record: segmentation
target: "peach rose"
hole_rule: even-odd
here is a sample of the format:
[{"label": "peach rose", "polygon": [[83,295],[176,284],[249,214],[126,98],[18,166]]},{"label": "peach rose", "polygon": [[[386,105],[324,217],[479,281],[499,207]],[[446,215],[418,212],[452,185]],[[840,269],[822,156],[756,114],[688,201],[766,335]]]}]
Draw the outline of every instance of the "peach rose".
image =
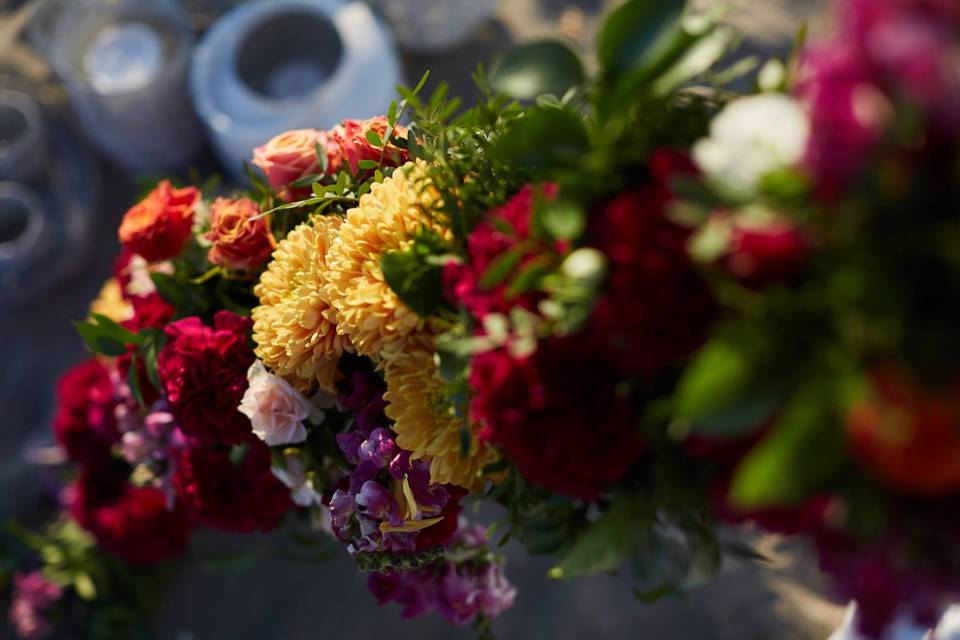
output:
[{"label": "peach rose", "polygon": [[[359,161],[364,160],[379,161],[381,157],[381,148],[373,146],[366,138],[368,132],[374,131],[380,136],[381,140],[386,136],[389,125],[386,116],[379,116],[365,120],[346,120],[330,132],[330,137],[335,139],[342,155],[342,162],[348,164],[353,174],[359,174]],[[409,157],[407,150],[388,143],[383,154],[384,166],[397,167],[403,165],[408,161]],[[391,135],[401,138],[406,138],[408,129],[398,124]]]},{"label": "peach rose", "polygon": [[266,144],[254,150],[252,163],[262,170],[270,185],[284,201],[290,202],[310,194],[310,188],[292,188],[291,184],[306,177],[319,174],[321,170],[317,156],[318,145],[326,151],[328,160],[327,173],[336,173],[340,167],[339,152],[331,142],[327,133],[313,129],[290,130],[273,138]]},{"label": "peach rose", "polygon": [[209,261],[213,264],[232,269],[250,269],[261,265],[268,260],[276,245],[266,217],[253,219],[261,213],[258,207],[252,200],[246,198],[234,199],[218,198],[210,206],[211,228],[205,237],[213,243],[208,255]]},{"label": "peach rose", "polygon": [[201,192],[193,187],[174,189],[169,181],[163,180],[143,200],[128,210],[123,219],[118,232],[119,240],[126,248],[152,262],[173,258],[179,255],[191,234],[195,209],[201,198]]}]

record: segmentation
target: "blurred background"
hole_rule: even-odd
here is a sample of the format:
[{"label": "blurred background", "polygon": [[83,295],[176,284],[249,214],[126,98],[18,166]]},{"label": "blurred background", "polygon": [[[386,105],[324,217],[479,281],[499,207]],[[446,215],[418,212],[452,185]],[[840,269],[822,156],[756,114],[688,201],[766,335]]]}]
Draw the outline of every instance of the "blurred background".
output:
[{"label": "blurred background", "polygon": [[[366,117],[385,112],[398,82],[414,84],[429,68],[432,88],[442,80],[469,103],[473,95],[470,72],[516,42],[547,36],[566,40],[588,55],[599,18],[614,0],[215,0],[0,0],[0,355],[0,405],[4,420],[0,436],[0,517],[29,517],[50,487],[45,471],[29,462],[30,452],[50,443],[49,423],[56,377],[85,354],[68,321],[84,318],[118,251],[115,231],[125,210],[141,190],[165,174],[196,181],[220,174],[227,188],[242,181],[242,164],[254,147],[287,128],[329,128],[345,117]],[[816,569],[804,550],[788,540],[756,536],[750,540],[774,560],[770,568],[731,564],[718,580],[689,594],[648,606],[635,601],[625,580],[610,576],[563,585],[546,579],[549,559],[532,558],[508,544],[508,573],[520,591],[516,606],[494,625],[501,638],[657,638],[747,640],[824,638],[839,624],[842,609],[821,599]],[[196,544],[207,549],[257,548],[263,551],[248,572],[223,572],[195,566],[185,569],[164,605],[156,636],[163,639],[363,637],[376,632],[395,638],[472,638],[471,630],[455,630],[434,617],[404,622],[395,608],[379,609],[344,552],[318,564],[291,561],[281,552],[283,532],[254,538],[203,534]],[[799,25],[823,20],[823,0],[747,0],[733,5],[728,19],[747,35],[739,54],[785,54]]]}]

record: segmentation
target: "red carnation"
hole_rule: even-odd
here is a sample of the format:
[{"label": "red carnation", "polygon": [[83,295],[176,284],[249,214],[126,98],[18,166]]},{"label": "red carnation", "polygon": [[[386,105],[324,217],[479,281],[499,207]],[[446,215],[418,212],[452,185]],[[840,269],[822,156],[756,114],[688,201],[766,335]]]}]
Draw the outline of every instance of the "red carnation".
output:
[{"label": "red carnation", "polygon": [[188,435],[226,444],[238,444],[247,440],[251,433],[250,421],[237,410],[247,386],[247,371],[255,358],[248,341],[248,334],[252,324],[250,320],[228,311],[217,311],[213,327],[205,326],[198,317],[189,317],[173,323],[165,329],[169,340],[159,355],[159,371],[169,402],[182,430]]},{"label": "red carnation", "polygon": [[[443,275],[448,298],[462,305],[476,317],[481,318],[490,313],[507,313],[514,307],[519,306],[533,310],[538,299],[534,293],[510,298],[505,293],[512,276],[543,254],[552,251],[562,252],[565,248],[563,243],[549,244],[531,238],[531,224],[537,191],[529,185],[523,188],[503,206],[492,211],[471,233],[468,239],[468,252],[469,260],[468,264],[449,263],[445,266]],[[510,275],[495,287],[486,288],[479,284],[485,273],[496,260],[522,243],[528,246]],[[546,184],[541,187],[543,196],[549,199],[556,197],[557,185]]]},{"label": "red carnation", "polygon": [[195,446],[180,452],[173,481],[177,496],[192,516],[202,524],[217,528],[242,532],[250,532],[256,530],[268,531],[278,526],[284,514],[292,508],[289,489],[271,473],[271,451],[261,440],[250,438],[244,445],[245,449],[241,460],[231,454],[231,448],[219,446]]},{"label": "red carnation", "polygon": [[127,211],[123,219],[118,233],[120,241],[125,248],[152,262],[177,257],[191,235],[195,209],[201,198],[200,190],[192,187],[174,189],[169,181],[163,180],[140,202]]},{"label": "red carnation", "polygon": [[71,460],[84,464],[97,464],[109,458],[111,446],[120,439],[114,412],[117,402],[114,384],[109,369],[97,360],[89,360],[69,370],[59,381],[57,387],[57,409],[54,419],[54,430],[56,438]]},{"label": "red carnation", "polygon": [[619,379],[612,367],[585,348],[583,340],[554,338],[543,342],[532,356],[516,359],[501,349],[480,354],[473,359],[469,381],[475,392],[470,408],[472,418],[483,426],[480,437],[502,446],[524,476],[535,483],[567,495],[593,499],[606,486],[622,477],[642,449],[638,431],[638,423],[625,396],[617,392]]},{"label": "red carnation", "polygon": [[[591,321],[591,333],[601,337],[597,346],[627,374],[650,377],[679,364],[703,343],[714,314],[712,294],[686,253],[690,230],[671,222],[666,215],[667,206],[673,196],[666,184],[667,177],[655,175],[653,182],[637,191],[625,192],[606,205],[594,218],[591,230],[596,246],[607,255],[610,270],[603,294],[597,301]],[[672,170],[677,164],[657,156],[650,166],[655,172]]]},{"label": "red carnation", "polygon": [[137,488],[129,485],[123,476],[103,467],[84,471],[72,487],[71,516],[82,526],[92,533],[104,549],[131,563],[144,565],[158,563],[183,554],[186,550],[192,526],[181,507],[168,509],[167,498],[161,490],[150,487]]},{"label": "red carnation", "polygon": [[157,292],[146,295],[129,297],[129,300],[133,308],[133,317],[121,324],[130,331],[137,332],[146,329],[163,329],[176,313],[176,309],[164,300]]}]

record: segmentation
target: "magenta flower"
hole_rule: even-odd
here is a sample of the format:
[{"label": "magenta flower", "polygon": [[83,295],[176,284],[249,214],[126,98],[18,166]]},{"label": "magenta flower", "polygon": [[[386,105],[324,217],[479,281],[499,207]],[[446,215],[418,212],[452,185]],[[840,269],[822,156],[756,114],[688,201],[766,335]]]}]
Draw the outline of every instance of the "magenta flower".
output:
[{"label": "magenta flower", "polygon": [[32,640],[47,637],[53,631],[49,616],[52,608],[62,596],[62,587],[46,580],[38,570],[27,574],[20,573],[14,576],[14,591],[9,613],[9,620],[20,638]]}]

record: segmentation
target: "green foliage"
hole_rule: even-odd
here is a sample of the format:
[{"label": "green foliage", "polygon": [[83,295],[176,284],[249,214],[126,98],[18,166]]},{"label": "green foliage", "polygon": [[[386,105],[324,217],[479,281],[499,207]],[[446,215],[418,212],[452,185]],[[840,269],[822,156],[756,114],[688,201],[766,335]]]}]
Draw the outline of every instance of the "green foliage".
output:
[{"label": "green foliage", "polygon": [[695,432],[710,436],[729,437],[741,437],[759,430],[781,405],[785,395],[784,386],[789,384],[790,374],[771,361],[768,342],[741,335],[739,340],[718,339],[705,346],[686,368],[677,385],[675,400],[675,416],[689,422]]},{"label": "green foliage", "polygon": [[138,345],[141,341],[140,337],[124,328],[114,321],[100,314],[91,314],[90,320],[85,322],[74,322],[75,329],[89,350],[93,353],[108,356],[120,356],[126,353],[128,345]]},{"label": "green foliage", "polygon": [[434,232],[424,228],[414,239],[413,245],[405,252],[394,251],[386,253],[381,260],[381,266],[386,282],[404,303],[422,317],[428,317],[447,305],[443,293],[442,266],[430,260],[431,256],[441,255],[447,251],[446,243]]},{"label": "green foliage", "polygon": [[581,115],[569,109],[545,108],[537,107],[528,110],[522,118],[512,122],[498,142],[496,151],[503,163],[543,170],[575,166],[589,149],[590,140]]},{"label": "green foliage", "polygon": [[507,52],[491,70],[490,79],[491,86],[500,93],[519,100],[530,100],[545,94],[564,95],[568,90],[585,82],[585,73],[581,62],[577,55],[561,42],[549,40],[543,40],[515,46]]},{"label": "green foliage", "polygon": [[738,466],[731,485],[731,501],[737,507],[746,511],[771,507],[797,504],[833,477],[841,467],[843,460],[842,432],[836,386],[839,381],[814,380],[798,390],[792,397],[783,414],[776,422],[771,433],[762,440]]}]

